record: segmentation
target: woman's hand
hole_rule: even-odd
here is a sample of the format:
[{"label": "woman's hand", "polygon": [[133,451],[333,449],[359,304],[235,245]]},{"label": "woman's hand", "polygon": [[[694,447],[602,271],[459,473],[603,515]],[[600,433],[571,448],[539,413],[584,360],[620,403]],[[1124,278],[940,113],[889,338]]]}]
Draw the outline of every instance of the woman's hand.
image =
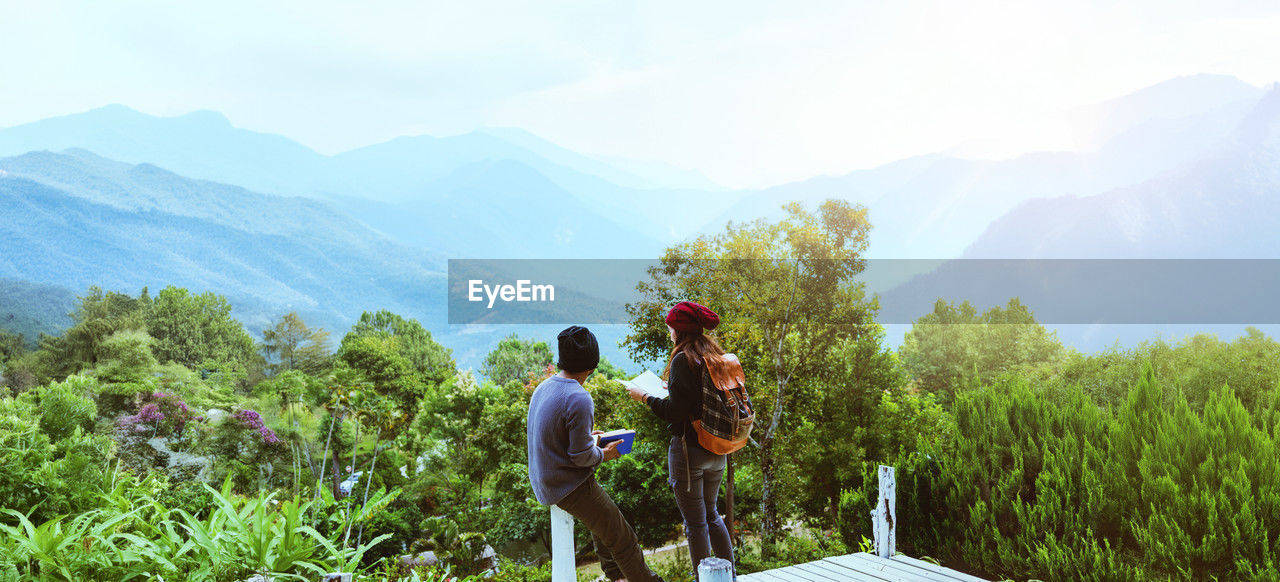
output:
[{"label": "woman's hand", "polygon": [[647,395],[644,391],[636,388],[628,387],[627,389],[631,398],[639,402],[643,403],[646,401]]}]

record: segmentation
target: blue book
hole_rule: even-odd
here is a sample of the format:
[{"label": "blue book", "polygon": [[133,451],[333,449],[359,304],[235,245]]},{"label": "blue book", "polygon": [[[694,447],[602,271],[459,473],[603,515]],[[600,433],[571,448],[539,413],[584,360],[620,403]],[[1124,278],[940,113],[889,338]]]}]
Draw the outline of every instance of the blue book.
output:
[{"label": "blue book", "polygon": [[620,429],[595,435],[598,446],[602,448],[607,446],[610,442],[616,441],[620,441],[617,447],[617,451],[621,454],[625,455],[631,452],[633,447],[636,431],[628,429]]}]

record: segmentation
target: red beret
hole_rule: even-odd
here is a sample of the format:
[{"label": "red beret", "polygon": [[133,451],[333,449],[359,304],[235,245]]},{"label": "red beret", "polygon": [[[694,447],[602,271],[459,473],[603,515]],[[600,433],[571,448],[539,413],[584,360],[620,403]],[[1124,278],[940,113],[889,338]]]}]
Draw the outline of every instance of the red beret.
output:
[{"label": "red beret", "polygon": [[709,330],[714,329],[719,324],[719,316],[709,308],[693,302],[685,301],[677,304],[670,310],[665,319],[666,324],[678,331],[694,333],[701,333],[704,329]]}]

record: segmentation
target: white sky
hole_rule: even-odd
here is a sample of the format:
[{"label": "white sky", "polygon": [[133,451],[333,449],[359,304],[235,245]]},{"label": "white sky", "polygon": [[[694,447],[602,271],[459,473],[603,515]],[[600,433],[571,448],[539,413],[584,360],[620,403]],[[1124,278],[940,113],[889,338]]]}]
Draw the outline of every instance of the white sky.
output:
[{"label": "white sky", "polygon": [[1004,2],[826,2],[551,0],[429,2],[420,0],[216,2],[0,0],[0,127],[120,103],[152,114],[175,115],[202,108],[223,112],[239,127],[285,135],[328,154],[408,134],[454,134],[485,126],[521,127],[577,151],[665,161],[695,169],[728,186],[757,186],[871,166],[979,138],[1002,138],[1006,150],[1066,145],[1044,120],[1064,109],[1107,99],[1180,75],[1221,72],[1257,85],[1280,81],[1280,3],[1270,2]]}]

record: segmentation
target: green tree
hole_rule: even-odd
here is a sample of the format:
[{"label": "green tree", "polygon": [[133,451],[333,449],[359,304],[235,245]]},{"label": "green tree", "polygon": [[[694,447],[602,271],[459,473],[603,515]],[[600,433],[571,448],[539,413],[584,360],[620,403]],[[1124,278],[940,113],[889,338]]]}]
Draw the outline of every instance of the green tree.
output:
[{"label": "green tree", "polygon": [[7,332],[0,329],[0,373],[3,373],[6,366],[10,361],[22,355],[26,350],[25,341],[22,335]]},{"label": "green tree", "polygon": [[396,338],[394,344],[397,351],[414,371],[423,375],[424,380],[431,383],[438,384],[445,381],[457,372],[451,351],[435,341],[430,333],[416,320],[404,318],[387,310],[380,310],[376,312],[364,312],[348,334],[343,338],[339,351],[339,358],[348,348],[349,343],[359,338],[371,337],[382,338]]},{"label": "green tree", "polygon": [[231,306],[225,297],[209,292],[196,295],[183,288],[168,286],[155,297],[147,322],[147,329],[156,342],[153,348],[156,358],[162,363],[174,362],[195,369],[241,372],[248,368],[255,351],[253,339],[239,322],[231,316]]},{"label": "green tree", "polygon": [[1024,370],[1062,361],[1067,352],[1056,338],[1056,332],[1049,332],[1035,321],[1033,313],[1016,298],[1012,298],[1005,307],[994,307],[979,315],[974,307],[966,301],[957,306],[940,299],[935,304],[933,312],[915,320],[899,352],[903,364],[921,389],[938,395],[946,402],[953,400],[957,389],[974,381],[987,382],[998,375],[1013,370]]},{"label": "green tree", "polygon": [[501,386],[513,381],[524,382],[532,375],[543,372],[553,362],[553,354],[547,343],[533,340],[522,340],[513,333],[499,342],[498,346],[485,357],[481,371],[484,376],[496,384]]},{"label": "green tree", "polygon": [[155,340],[143,330],[122,330],[114,333],[103,341],[100,349],[102,365],[96,370],[96,376],[105,382],[114,383],[140,383],[151,376],[158,363],[152,352]]},{"label": "green tree", "polygon": [[288,370],[256,384],[253,388],[253,394],[262,397],[272,396],[277,398],[282,410],[290,408],[297,404],[301,404],[308,407],[323,404],[329,397],[328,388],[322,381],[299,370]]},{"label": "green tree", "polygon": [[[492,457],[502,446],[502,441],[486,442],[480,438],[482,431],[481,421],[489,412],[489,408],[501,398],[503,391],[491,382],[479,383],[471,373],[461,373],[442,384],[430,388],[420,403],[420,407],[414,421],[414,432],[420,441],[419,448],[428,452],[428,465],[440,471],[445,465],[463,477],[465,481],[481,485],[490,470],[496,468]],[[521,444],[524,435],[521,430]]]},{"label": "green tree", "polygon": [[61,336],[42,336],[38,342],[37,354],[29,363],[30,371],[43,383],[52,380],[61,380],[67,376],[98,365],[104,357],[102,343],[114,333],[125,330],[146,329],[152,300],[145,287],[136,299],[128,294],[109,291],[104,292],[100,287],[92,286],[85,295],[79,298],[79,303],[71,316],[73,323]]},{"label": "green tree", "polygon": [[99,349],[101,353],[101,364],[92,372],[101,384],[99,391],[100,400],[99,405],[106,414],[123,411],[130,405],[133,395],[153,389],[155,382],[154,373],[158,365],[156,358],[152,355],[153,338],[142,330],[122,330],[114,333],[103,341]]},{"label": "green tree", "polygon": [[362,377],[371,383],[376,393],[392,399],[400,409],[408,414],[414,413],[418,407],[418,402],[425,392],[427,385],[420,374],[404,354],[401,345],[404,341],[398,336],[349,336],[343,342],[338,354],[340,364],[351,370],[359,372]]},{"label": "green tree", "polygon": [[863,270],[869,225],[865,208],[830,199],[810,213],[797,203],[786,205],[786,217],[775,223],[758,221],[742,225],[730,224],[722,235],[702,237],[666,250],[659,266],[650,269],[651,279],[638,286],[645,300],[627,306],[633,332],[625,341],[634,359],[651,360],[665,357],[669,343],[662,315],[674,300],[689,299],[713,307],[723,318],[717,332],[726,348],[737,353],[744,365],[757,407],[762,519],[765,557],[771,557],[781,526],[778,514],[779,439],[785,434],[787,415],[803,386],[821,375],[834,345],[875,333],[871,320],[877,304],[864,296],[863,286],[853,278]]},{"label": "green tree", "polygon": [[1099,407],[1080,385],[1051,383],[1037,387],[1015,373],[958,394],[949,422],[954,440],[898,465],[898,522],[926,525],[899,529],[899,541],[906,547],[928,548],[932,555],[961,562],[963,569],[997,578],[1069,580],[1273,580],[1280,572],[1275,550],[1280,544],[1280,457],[1274,454],[1280,433],[1280,387],[1268,390],[1256,412],[1251,413],[1226,385],[1210,391],[1202,410],[1196,412],[1182,390],[1165,386],[1151,365],[1143,365],[1119,407]]},{"label": "green tree", "polygon": [[1045,381],[1060,385],[1077,385],[1101,404],[1115,407],[1124,403],[1130,388],[1140,380],[1145,366],[1150,366],[1160,382],[1183,392],[1194,410],[1202,409],[1210,394],[1225,384],[1229,385],[1248,409],[1255,410],[1262,405],[1270,391],[1280,380],[1280,343],[1255,328],[1249,327],[1244,335],[1228,342],[1210,334],[1200,333],[1175,341],[1159,338],[1142,342],[1132,347],[1115,346],[1093,354],[1070,353],[1064,360],[1059,373],[1046,377]]},{"label": "green tree", "polygon": [[[600,361],[596,369],[595,375],[599,375],[609,379],[623,379],[633,377],[635,374],[629,374],[624,370],[613,364],[606,358],[606,357],[601,356]],[[549,368],[553,370],[555,368]]]},{"label": "green tree", "polygon": [[34,377],[29,370],[31,358],[24,358],[27,352],[23,335],[9,333],[0,329],[0,387],[6,387],[12,390],[25,390],[34,385]]},{"label": "green tree", "polygon": [[[785,479],[779,479],[784,498],[792,501],[803,515],[825,527],[834,527],[840,524],[838,507],[842,490],[861,484],[864,464],[892,463],[898,454],[916,451],[916,437],[940,432],[929,425],[930,403],[905,393],[906,378],[892,350],[882,345],[883,329],[876,325],[863,335],[843,339],[829,351],[826,363],[811,377],[796,381],[792,426],[781,447]],[[891,418],[907,426],[893,423]]]},{"label": "green tree", "polygon": [[262,353],[268,362],[268,373],[274,375],[291,370],[297,370],[313,376],[321,374],[328,367],[331,353],[328,343],[329,332],[321,328],[310,329],[296,312],[290,312],[282,317],[276,325],[263,331]]}]

